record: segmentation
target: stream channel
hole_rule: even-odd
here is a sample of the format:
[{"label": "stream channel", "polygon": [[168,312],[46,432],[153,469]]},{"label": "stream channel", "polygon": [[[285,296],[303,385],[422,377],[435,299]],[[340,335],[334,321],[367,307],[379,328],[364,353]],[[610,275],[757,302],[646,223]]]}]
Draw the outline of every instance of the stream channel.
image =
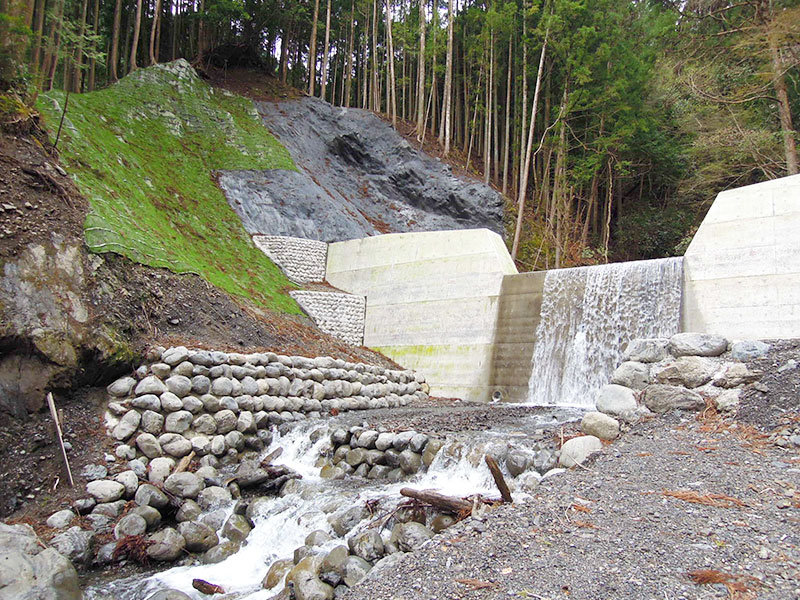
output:
[{"label": "stream channel", "polygon": [[[192,581],[197,578],[219,585],[226,591],[226,598],[266,600],[280,591],[282,583],[271,589],[263,589],[262,583],[271,565],[278,560],[291,558],[310,532],[322,529],[334,538],[318,548],[327,552],[368,527],[382,526],[381,535],[387,541],[394,521],[389,516],[398,505],[407,500],[398,493],[402,487],[438,491],[447,495],[463,497],[479,494],[485,498],[500,498],[484,459],[485,453],[496,457],[513,489],[514,484],[503,459],[511,448],[535,455],[554,451],[556,435],[565,424],[579,420],[584,411],[566,407],[492,406],[489,410],[484,406],[415,407],[359,412],[283,426],[275,430],[272,444],[261,455],[266,456],[281,447],[283,452],[275,462],[295,470],[303,477],[290,487],[292,492],[262,500],[251,532],[239,551],[218,564],[201,564],[189,558],[183,564],[157,573],[136,575],[114,580],[92,581],[84,593],[87,600],[143,600],[159,590],[178,590],[197,600],[208,597],[192,588]],[[320,477],[319,458],[332,450],[331,434],[335,429],[366,425],[379,430],[382,422],[391,430],[415,428],[445,442],[427,470],[398,482],[347,475],[344,479],[327,480]],[[342,538],[336,537],[329,520],[356,506],[368,504],[373,512]],[[553,467],[554,456],[541,470],[549,477],[562,471]],[[531,466],[524,476],[540,478],[541,474]],[[234,511],[232,503],[223,508],[225,519]],[[519,500],[525,492],[521,488],[513,494]],[[217,534],[224,540],[221,525]],[[486,423],[488,413],[491,424]]]}]

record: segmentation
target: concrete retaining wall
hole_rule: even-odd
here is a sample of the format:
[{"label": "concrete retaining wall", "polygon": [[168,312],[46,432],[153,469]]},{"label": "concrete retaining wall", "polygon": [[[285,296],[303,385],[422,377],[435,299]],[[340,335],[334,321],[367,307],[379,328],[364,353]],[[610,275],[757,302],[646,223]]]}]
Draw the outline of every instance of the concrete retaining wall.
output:
[{"label": "concrete retaining wall", "polygon": [[300,291],[294,291],[289,293],[313,320],[322,331],[355,346],[362,346],[364,339],[364,332],[366,299],[362,296],[336,292]]},{"label": "concrete retaining wall", "polygon": [[718,195],[686,252],[684,263],[684,299],[682,309],[682,330],[715,333],[733,339],[789,338],[800,337],[800,205],[800,175],[722,192]]},{"label": "concrete retaining wall", "polygon": [[517,272],[500,236],[487,230],[450,231],[391,234],[331,244],[328,251],[327,280],[340,289],[367,297],[364,344],[382,352],[407,368],[419,369],[431,384],[431,395],[486,401],[490,395],[489,380],[500,290],[504,275]]}]

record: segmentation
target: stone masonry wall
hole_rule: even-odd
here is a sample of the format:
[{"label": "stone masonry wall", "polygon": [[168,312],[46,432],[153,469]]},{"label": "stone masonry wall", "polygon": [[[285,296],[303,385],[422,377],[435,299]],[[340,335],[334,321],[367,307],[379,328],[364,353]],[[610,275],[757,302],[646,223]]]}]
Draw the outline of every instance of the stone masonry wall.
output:
[{"label": "stone masonry wall", "polygon": [[366,297],[343,293],[332,292],[295,291],[289,293],[307,314],[312,318],[321,330],[352,345],[359,346],[363,344],[364,336]]},{"label": "stone masonry wall", "polygon": [[289,279],[296,283],[321,282],[325,280],[327,252],[328,245],[324,242],[292,237],[268,235],[253,235],[253,243],[281,268]]}]

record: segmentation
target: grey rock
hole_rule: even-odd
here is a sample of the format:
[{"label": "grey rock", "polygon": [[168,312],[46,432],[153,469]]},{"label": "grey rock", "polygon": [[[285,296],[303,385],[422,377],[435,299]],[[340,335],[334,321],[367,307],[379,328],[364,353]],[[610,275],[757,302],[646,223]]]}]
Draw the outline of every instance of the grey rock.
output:
[{"label": "grey rock", "polygon": [[136,446],[147,458],[152,459],[163,455],[162,449],[157,439],[152,434],[146,433],[139,434],[136,439]]},{"label": "grey rock", "polygon": [[186,549],[191,552],[206,552],[215,546],[220,542],[216,532],[208,526],[202,523],[190,521],[185,521],[178,524],[178,532],[184,537]]},{"label": "grey rock", "polygon": [[144,394],[146,395],[139,396],[130,400],[130,405],[141,410],[147,410],[160,411],[162,408],[161,402],[158,396],[153,394]]},{"label": "grey rock", "polygon": [[184,361],[176,366],[172,369],[172,373],[177,376],[183,376],[188,378],[194,375],[195,365],[188,361]]},{"label": "grey rock", "polygon": [[235,542],[227,541],[221,543],[207,551],[202,558],[202,562],[206,564],[215,564],[223,561],[229,557],[237,553],[240,549],[240,545]]},{"label": "grey rock", "polygon": [[723,392],[714,398],[713,401],[715,408],[720,412],[733,412],[737,410],[740,400],[740,391],[736,389],[728,389]]},{"label": "grey rock", "polygon": [[252,413],[248,411],[242,411],[239,415],[237,420],[237,424],[236,428],[238,432],[245,433],[254,433],[257,429],[254,417]]},{"label": "grey rock", "polygon": [[175,462],[173,458],[167,457],[158,457],[152,460],[151,460],[148,466],[148,481],[153,484],[159,485],[163,484],[166,479],[170,474],[175,466]]},{"label": "grey rock", "polygon": [[233,391],[233,381],[226,377],[220,377],[215,379],[212,383],[211,388],[211,394],[218,396],[230,396]]},{"label": "grey rock", "polygon": [[763,356],[767,354],[771,347],[770,345],[760,341],[741,341],[733,343],[731,350],[731,359],[738,361],[749,361]]},{"label": "grey rock", "polygon": [[600,439],[591,435],[585,435],[568,440],[561,448],[561,453],[559,459],[559,465],[565,468],[569,468],[585,462],[588,457],[592,454],[602,450],[602,443]]},{"label": "grey rock", "polygon": [[410,447],[401,452],[399,458],[399,465],[405,474],[415,474],[422,468],[422,456],[416,452],[412,451]]},{"label": "grey rock", "polygon": [[671,354],[676,357],[685,356],[718,356],[727,350],[728,342],[724,337],[717,335],[701,333],[688,332],[686,333],[679,333],[671,337],[669,343],[668,347]]},{"label": "grey rock", "polygon": [[596,407],[597,411],[614,416],[618,416],[627,411],[635,410],[637,405],[636,398],[633,391],[629,388],[615,384],[609,384],[602,387],[596,400]]},{"label": "grey rock", "polygon": [[47,526],[56,529],[63,529],[69,526],[69,525],[76,517],[75,513],[71,510],[65,509],[52,514],[46,521]]},{"label": "grey rock", "polygon": [[158,378],[152,375],[144,378],[136,385],[135,392],[136,396],[139,396],[151,394],[157,396],[167,391],[166,385]]},{"label": "grey rock", "polygon": [[115,481],[105,480],[96,480],[88,483],[86,487],[87,492],[96,500],[103,503],[116,501],[123,496],[125,489],[123,485]]},{"label": "grey rock", "polygon": [[171,367],[165,363],[155,363],[150,366],[150,369],[155,376],[162,380],[167,377],[168,377],[171,371]]},{"label": "grey rock", "polygon": [[418,453],[422,453],[428,441],[428,436],[424,434],[418,433],[412,437],[409,443],[408,447],[414,452]]},{"label": "grey rock", "polygon": [[417,433],[414,431],[404,431],[396,434],[393,444],[394,450],[402,451],[407,448],[411,440]]},{"label": "grey rock", "polygon": [[506,456],[505,463],[507,469],[512,477],[516,477],[526,470],[533,458],[530,453],[519,448],[512,448]]},{"label": "grey rock", "polygon": [[217,412],[214,416],[217,426],[217,432],[223,435],[235,429],[238,421],[235,413],[230,410],[226,409]]},{"label": "grey rock", "polygon": [[217,486],[209,486],[202,490],[198,495],[197,501],[201,508],[207,510],[220,507],[229,503],[233,500],[230,491],[225,488]]},{"label": "grey rock", "polygon": [[201,456],[205,456],[211,452],[211,439],[204,435],[196,435],[191,438],[190,441],[193,450],[197,455]]},{"label": "grey rock", "polygon": [[115,454],[118,458],[126,460],[133,460],[136,455],[135,449],[126,444],[122,444],[117,446],[115,450]]},{"label": "grey rock", "polygon": [[650,410],[656,413],[664,413],[674,409],[683,410],[702,410],[705,406],[703,398],[698,394],[683,387],[658,384],[654,384],[645,388],[643,400],[646,407]]},{"label": "grey rock", "polygon": [[183,346],[179,346],[170,348],[164,351],[161,357],[162,361],[170,366],[174,366],[190,358],[190,352]]},{"label": "grey rock", "polygon": [[350,555],[346,558],[342,566],[342,575],[343,581],[348,587],[352,587],[363,581],[372,568],[370,563],[359,557]]},{"label": "grey rock", "polygon": [[727,366],[723,372],[714,379],[714,385],[725,388],[732,388],[749,383],[751,383],[761,377],[762,373],[757,371],[750,371],[746,365],[742,363],[734,363]]},{"label": "grey rock", "polygon": [[205,486],[203,480],[193,473],[183,471],[171,475],[164,481],[164,489],[169,492],[181,498],[196,498]]},{"label": "grey rock", "polygon": [[133,470],[127,470],[122,472],[121,472],[114,476],[114,480],[120,483],[124,486],[124,492],[123,494],[124,498],[132,498],[139,486],[139,478]]},{"label": "grey rock", "polygon": [[193,500],[185,500],[181,505],[176,514],[176,521],[181,522],[197,520],[202,513],[202,508]]},{"label": "grey rock", "polygon": [[211,367],[215,364],[209,351],[198,350],[190,353],[187,360],[193,364],[207,367]]},{"label": "grey rock", "polygon": [[231,431],[225,435],[225,443],[229,449],[233,449],[237,451],[242,451],[244,448],[244,436],[241,432],[237,431]]},{"label": "grey rock", "polygon": [[168,562],[173,561],[181,557],[186,544],[185,540],[182,535],[172,528],[167,527],[147,537],[149,541],[153,543],[147,547],[146,553],[150,559],[161,562]]},{"label": "grey rock", "polygon": [[161,514],[155,507],[147,505],[143,505],[141,506],[137,506],[132,509],[129,514],[135,514],[141,516],[145,521],[147,525],[147,529],[150,530],[157,528],[161,521]]},{"label": "grey rock", "polygon": [[183,433],[190,427],[194,418],[191,412],[184,410],[180,410],[169,414],[167,414],[164,426],[165,431],[172,433]]},{"label": "grey rock", "polygon": [[222,535],[231,541],[243,543],[250,533],[252,528],[246,517],[239,514],[232,514],[225,522],[222,529]]},{"label": "grey rock", "polygon": [[355,536],[351,537],[348,543],[351,553],[369,562],[374,562],[384,556],[385,552],[383,540],[378,532],[374,530],[369,530]]},{"label": "grey rock", "polygon": [[180,398],[187,396],[192,390],[192,382],[188,377],[180,375],[175,375],[170,377],[164,382],[168,390]]},{"label": "grey rock", "polygon": [[434,535],[433,531],[424,525],[415,521],[403,523],[399,523],[394,526],[391,533],[390,540],[393,543],[401,550],[407,552],[412,551],[420,546]]},{"label": "grey rock", "polygon": [[188,455],[192,450],[192,445],[190,441],[178,433],[166,433],[159,437],[159,442],[164,452],[169,455],[178,458]]},{"label": "grey rock", "polygon": [[213,416],[206,414],[202,414],[194,418],[192,424],[192,428],[198,433],[209,435],[216,433],[217,423]]},{"label": "grey rock", "polygon": [[94,498],[84,498],[73,501],[73,507],[78,514],[84,515],[90,512],[94,507],[97,503]]},{"label": "grey rock", "polygon": [[97,515],[103,515],[114,519],[118,518],[124,509],[126,503],[123,499],[107,503],[99,503],[92,509],[92,514]]},{"label": "grey rock", "polygon": [[106,388],[109,395],[116,398],[123,398],[130,395],[137,381],[133,377],[127,376],[118,379],[109,385]]},{"label": "grey rock", "polygon": [[146,598],[146,600],[193,600],[190,596],[184,593],[177,590],[173,590],[160,590],[151,595]]},{"label": "grey rock", "polygon": [[328,520],[333,530],[339,537],[343,537],[357,525],[369,514],[365,506],[354,506],[342,512],[330,516]]},{"label": "grey rock", "polygon": [[166,507],[169,503],[169,498],[160,490],[156,487],[150,484],[143,484],[139,486],[134,497],[135,502],[140,506],[150,506],[154,508],[159,509]]},{"label": "grey rock", "polygon": [[372,430],[366,430],[361,433],[358,437],[357,441],[357,445],[362,448],[369,449],[374,449],[376,440],[379,436],[379,432]]},{"label": "grey rock", "polygon": [[581,422],[581,431],[590,436],[594,436],[602,440],[612,440],[618,437],[620,429],[620,423],[615,419],[601,412],[590,412],[585,414]]},{"label": "grey rock", "polygon": [[107,469],[104,465],[94,464],[85,465],[81,471],[81,476],[89,481],[93,481],[107,477],[108,473]]},{"label": "grey rock", "polygon": [[197,394],[202,395],[209,393],[211,386],[211,380],[206,376],[201,375],[197,375],[192,378],[191,383],[192,384],[191,389],[192,392]]},{"label": "grey rock", "polygon": [[92,531],[84,530],[77,526],[73,526],[65,531],[56,535],[51,539],[50,544],[56,551],[71,561],[86,564],[88,564],[92,557],[92,545],[96,534]]},{"label": "grey rock", "polygon": [[613,373],[611,379],[611,383],[637,390],[642,389],[651,382],[649,365],[641,362],[631,361],[625,361]]},{"label": "grey rock", "polygon": [[148,527],[147,522],[141,515],[135,514],[129,514],[122,517],[114,528],[114,536],[116,540],[127,536],[135,536],[142,535],[146,532]]},{"label": "grey rock", "polygon": [[183,406],[183,400],[171,392],[165,392],[160,397],[161,407],[165,412],[169,413],[182,410]]},{"label": "grey rock", "polygon": [[155,435],[159,435],[163,429],[164,423],[164,416],[158,412],[147,410],[142,414],[141,423],[141,427],[142,431]]},{"label": "grey rock", "polygon": [[667,348],[669,340],[662,338],[638,338],[629,342],[624,351],[624,360],[645,363],[654,363],[665,359],[668,354]]},{"label": "grey rock", "polygon": [[196,396],[189,395],[183,398],[182,403],[183,410],[187,411],[195,415],[201,412],[204,408],[202,401]]},{"label": "grey rock", "polygon": [[690,388],[695,388],[703,385],[711,380],[717,369],[717,364],[711,359],[698,356],[681,356],[675,360],[653,371],[653,377],[657,383],[676,385],[681,385]]}]

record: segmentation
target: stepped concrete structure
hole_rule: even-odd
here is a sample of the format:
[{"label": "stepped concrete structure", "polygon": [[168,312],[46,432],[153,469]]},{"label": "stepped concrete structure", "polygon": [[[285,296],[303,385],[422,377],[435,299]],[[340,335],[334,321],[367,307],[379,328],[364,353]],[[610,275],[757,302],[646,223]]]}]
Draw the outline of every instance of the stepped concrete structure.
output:
[{"label": "stepped concrete structure", "polygon": [[724,335],[731,339],[800,338],[800,174],[722,192],[718,195],[685,253],[682,328],[686,331],[700,331]]},{"label": "stepped concrete structure", "polygon": [[[422,371],[431,387],[431,395],[486,402],[496,395],[506,401],[525,402],[528,398],[538,326],[541,319],[547,272],[518,273],[501,237],[487,229],[389,234],[329,244],[327,254],[326,281],[345,292],[366,298],[363,342],[409,368]],[[680,330],[720,334],[732,340],[800,337],[800,175],[722,192],[718,195],[684,256]],[[620,319],[657,319],[627,312]],[[573,289],[565,293],[584,294],[584,289]]]}]

